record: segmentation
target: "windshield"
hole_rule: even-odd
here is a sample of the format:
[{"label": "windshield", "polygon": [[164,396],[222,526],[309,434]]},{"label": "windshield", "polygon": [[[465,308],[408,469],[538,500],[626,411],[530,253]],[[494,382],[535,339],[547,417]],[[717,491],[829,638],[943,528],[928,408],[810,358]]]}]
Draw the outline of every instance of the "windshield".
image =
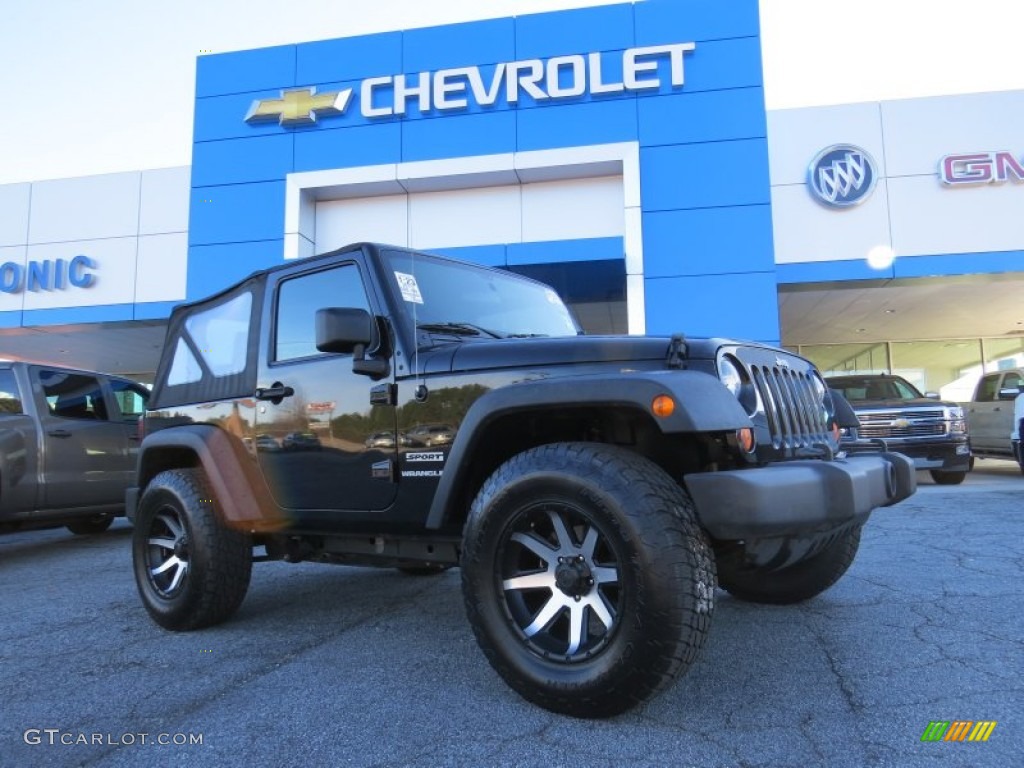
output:
[{"label": "windshield", "polygon": [[852,402],[871,400],[909,400],[918,399],[923,396],[908,382],[901,378],[888,376],[884,377],[853,377],[831,378],[827,379],[828,386],[841,392],[846,399]]},{"label": "windshield", "polygon": [[546,285],[503,272],[408,252],[384,251],[390,281],[408,322],[422,331],[462,338],[494,338],[544,336],[576,336],[580,331],[570,312],[556,292]]}]

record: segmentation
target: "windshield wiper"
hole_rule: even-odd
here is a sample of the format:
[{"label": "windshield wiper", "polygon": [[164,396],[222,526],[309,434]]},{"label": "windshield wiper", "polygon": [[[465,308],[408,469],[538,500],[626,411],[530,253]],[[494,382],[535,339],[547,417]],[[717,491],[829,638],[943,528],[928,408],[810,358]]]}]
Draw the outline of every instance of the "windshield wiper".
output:
[{"label": "windshield wiper", "polygon": [[417,329],[432,333],[445,333],[458,336],[479,336],[482,334],[496,339],[505,338],[502,334],[470,323],[462,322],[445,322],[441,323],[422,323],[417,325]]}]

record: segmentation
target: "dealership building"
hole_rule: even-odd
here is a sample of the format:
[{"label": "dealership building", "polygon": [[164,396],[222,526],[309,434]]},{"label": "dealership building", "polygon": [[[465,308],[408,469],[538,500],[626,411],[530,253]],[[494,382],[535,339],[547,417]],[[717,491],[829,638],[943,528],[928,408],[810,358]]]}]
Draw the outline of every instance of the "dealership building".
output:
[{"label": "dealership building", "polygon": [[444,253],[544,280],[559,289],[588,331],[731,336],[783,344],[808,356],[826,371],[891,371],[953,399],[965,399],[981,371],[1024,365],[1024,230],[1014,224],[1024,204],[1024,92],[1001,92],[766,112],[756,0],[723,3],[647,1],[202,56],[197,61],[192,166],[0,186],[0,356],[54,362],[151,378],[172,306],[211,294],[255,270],[369,239]]}]

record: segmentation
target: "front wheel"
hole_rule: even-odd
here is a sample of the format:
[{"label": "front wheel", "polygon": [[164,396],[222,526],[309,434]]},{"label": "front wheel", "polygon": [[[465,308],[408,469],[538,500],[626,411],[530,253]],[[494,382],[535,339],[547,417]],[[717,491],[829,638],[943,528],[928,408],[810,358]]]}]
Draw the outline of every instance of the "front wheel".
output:
[{"label": "front wheel", "polygon": [[224,527],[219,521],[204,473],[198,469],[179,469],[162,472],[151,481],[140,499],[133,535],[133,560],[136,583],[145,608],[156,623],[167,629],[181,631],[192,630],[220,623],[230,617],[243,601],[251,577],[252,547],[247,534]]},{"label": "front wheel", "polygon": [[966,475],[966,471],[952,471],[930,470],[930,474],[934,482],[939,485],[960,485],[965,479]]},{"label": "front wheel", "polygon": [[693,505],[686,493],[653,462],[619,448],[597,444],[550,444],[525,451],[499,467],[486,482],[472,505],[464,534],[462,585],[468,616],[478,642],[494,669],[523,697],[551,711],[579,717],[604,717],[621,713],[652,697],[690,667],[706,638],[712,617],[715,582],[714,561],[706,537],[696,522]]},{"label": "front wheel", "polygon": [[815,555],[783,568],[775,570],[744,566],[740,553],[730,553],[719,558],[717,564],[720,586],[735,597],[748,602],[772,604],[791,604],[801,602],[816,596],[835,584],[845,573],[853,562],[858,551],[862,525],[856,525],[838,534],[836,538]]}]

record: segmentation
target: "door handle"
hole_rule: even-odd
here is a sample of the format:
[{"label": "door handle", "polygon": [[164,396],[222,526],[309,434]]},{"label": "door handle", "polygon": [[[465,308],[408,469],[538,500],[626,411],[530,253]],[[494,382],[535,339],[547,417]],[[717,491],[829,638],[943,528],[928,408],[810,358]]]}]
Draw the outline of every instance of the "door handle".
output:
[{"label": "door handle", "polygon": [[272,401],[275,404],[279,403],[283,398],[294,395],[294,388],[284,385],[280,382],[274,382],[272,386],[268,388],[256,388],[254,395],[255,399]]},{"label": "door handle", "polygon": [[46,432],[50,436],[60,438],[67,438],[72,436],[72,433],[70,431],[62,429],[57,429]]}]

